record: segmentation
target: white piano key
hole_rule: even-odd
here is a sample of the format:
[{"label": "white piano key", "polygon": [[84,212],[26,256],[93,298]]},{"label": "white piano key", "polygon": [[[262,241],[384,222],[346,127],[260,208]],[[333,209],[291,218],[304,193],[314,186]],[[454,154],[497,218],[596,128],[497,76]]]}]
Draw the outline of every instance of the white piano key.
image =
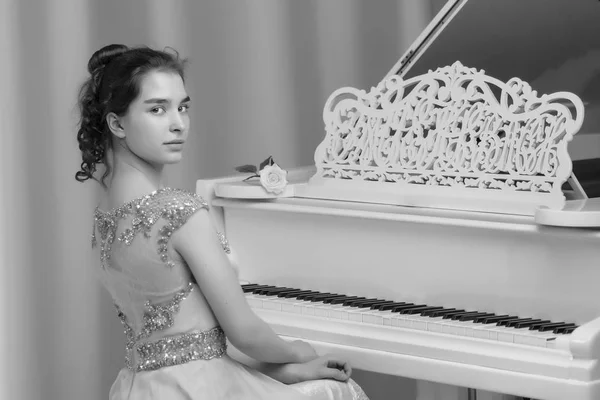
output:
[{"label": "white piano key", "polygon": [[262,304],[263,304],[262,298],[256,295],[249,295],[251,296],[246,296],[247,301],[250,306],[256,308],[262,308]]},{"label": "white piano key", "polygon": [[390,318],[391,324],[391,326],[396,327],[406,327],[406,320],[398,313],[393,313]]},{"label": "white piano key", "polygon": [[313,302],[289,298],[282,298],[263,295],[247,294],[246,297],[251,307],[317,317],[338,320],[347,320],[352,322],[432,332],[509,343],[513,343],[530,346],[563,349],[569,351],[569,344],[568,335],[558,335],[551,332],[541,332],[523,328],[519,329],[491,324],[482,324],[471,321],[459,321],[437,317],[433,318],[416,314],[405,314],[395,313],[389,310],[383,311],[347,306],[340,304],[333,305],[320,302]]},{"label": "white piano key", "polygon": [[473,336],[472,329],[472,322],[466,321],[462,321],[447,319],[442,324],[442,333],[444,333],[461,336]]},{"label": "white piano key", "polygon": [[527,345],[531,346],[542,347],[547,347],[547,342],[552,339],[556,337],[556,334],[544,332],[532,331],[528,331],[527,333],[523,332],[515,335],[514,343]]},{"label": "white piano key", "polygon": [[403,322],[402,322],[405,327],[410,329],[421,330],[427,330],[428,317],[425,317],[418,315],[400,314]]},{"label": "white piano key", "polygon": [[475,327],[473,330],[473,337],[483,339],[493,340],[498,341],[498,332],[494,329],[498,327],[494,324],[475,324],[480,326]]},{"label": "white piano key", "polygon": [[384,311],[382,317],[383,321],[382,321],[384,326],[392,326],[392,318],[394,313],[390,311]]},{"label": "white piano key", "polygon": [[456,321],[447,318],[446,322],[442,322],[442,333],[446,333],[450,335],[467,336],[467,331],[466,333],[467,325],[471,324],[470,322]]},{"label": "white piano key", "polygon": [[563,350],[569,352],[570,352],[570,344],[569,335],[559,334],[558,333],[555,340],[548,341],[546,347],[559,350]]},{"label": "white piano key", "polygon": [[314,302],[313,305],[314,311],[314,315],[317,316],[327,318],[329,317],[329,309],[328,305],[320,302]]},{"label": "white piano key", "polygon": [[488,339],[503,342],[514,343],[515,328],[511,328],[503,326],[499,326],[494,324],[490,324],[484,329],[488,331]]},{"label": "white piano key", "polygon": [[428,331],[430,325],[434,324],[439,321],[434,321],[434,318],[418,315],[410,315],[406,317],[410,322],[410,328],[418,330]]},{"label": "white piano key", "polygon": [[515,328],[503,326],[496,327],[496,331],[498,335],[498,341],[509,343],[514,343]]},{"label": "white piano key", "polygon": [[385,325],[390,326],[391,322],[390,318],[395,314],[397,314],[389,310],[383,311],[376,310],[372,310],[364,316],[363,315],[363,320],[368,319],[364,322],[371,323],[377,325]]},{"label": "white piano key", "polygon": [[382,324],[382,320],[381,311],[377,310],[372,310],[369,308],[364,308],[357,310],[357,313],[361,315],[362,319],[362,322],[366,323],[381,324]]},{"label": "white piano key", "polygon": [[495,330],[495,325],[491,325],[488,329],[489,329],[489,339],[492,340],[497,341],[498,339],[498,332],[499,331]]},{"label": "white piano key", "polygon": [[428,331],[427,330],[427,326],[428,322],[423,320],[418,320],[412,319],[411,324],[411,328],[418,330]]},{"label": "white piano key", "polygon": [[281,302],[277,300],[277,298],[273,299],[267,299],[263,300],[263,308],[266,309],[278,311],[282,311],[282,306]]},{"label": "white piano key", "polygon": [[288,299],[284,299],[280,301],[281,305],[281,310],[284,312],[299,314],[302,314],[302,307],[305,303],[305,302],[298,300],[294,298],[290,298]]},{"label": "white piano key", "polygon": [[410,321],[406,319],[407,318],[403,315],[398,313],[394,313],[397,314],[392,317],[392,326],[395,326],[399,328],[409,328],[410,326]]},{"label": "white piano key", "polygon": [[272,301],[276,302],[281,305],[281,311],[289,312],[293,312],[293,306],[297,304],[297,300],[293,299],[278,298],[278,299]]},{"label": "white piano key", "polygon": [[363,322],[362,318],[362,314],[365,312],[359,309],[353,308],[352,309],[347,311],[349,321],[359,322]]},{"label": "white piano key", "polygon": [[348,313],[345,307],[336,305],[332,309],[329,314],[331,318],[343,320],[348,320]]},{"label": "white piano key", "polygon": [[286,299],[281,303],[282,305],[282,311],[286,312],[290,312],[293,313],[294,311],[294,306],[296,305],[297,301],[298,300],[292,299]]},{"label": "white piano key", "polygon": [[443,325],[444,321],[448,321],[443,319],[443,317],[436,317],[430,319],[432,320],[428,322],[427,329],[428,331],[433,332],[441,333],[443,329]]},{"label": "white piano key", "polygon": [[382,312],[378,310],[370,310],[370,312],[364,313],[363,316],[363,322],[378,325],[383,325],[383,312]]},{"label": "white piano key", "polygon": [[306,303],[301,306],[303,315],[313,315],[314,317],[315,310],[314,303],[308,302],[303,302]]}]

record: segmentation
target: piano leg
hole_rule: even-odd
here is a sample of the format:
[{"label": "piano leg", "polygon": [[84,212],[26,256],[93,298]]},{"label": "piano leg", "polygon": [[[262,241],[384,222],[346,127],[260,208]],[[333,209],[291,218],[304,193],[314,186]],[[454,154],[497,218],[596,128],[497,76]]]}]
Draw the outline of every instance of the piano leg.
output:
[{"label": "piano leg", "polygon": [[419,380],[416,385],[417,387],[417,393],[416,400],[471,400],[467,395],[467,389],[461,387],[427,381]]},{"label": "piano leg", "polygon": [[[522,398],[504,394],[485,391],[483,390],[477,390],[476,393],[476,397],[473,398],[473,400],[522,400]],[[468,399],[471,400],[471,398]]]},{"label": "piano leg", "polygon": [[417,381],[417,395],[416,400],[531,400],[509,395],[455,386],[420,380],[421,381]]}]

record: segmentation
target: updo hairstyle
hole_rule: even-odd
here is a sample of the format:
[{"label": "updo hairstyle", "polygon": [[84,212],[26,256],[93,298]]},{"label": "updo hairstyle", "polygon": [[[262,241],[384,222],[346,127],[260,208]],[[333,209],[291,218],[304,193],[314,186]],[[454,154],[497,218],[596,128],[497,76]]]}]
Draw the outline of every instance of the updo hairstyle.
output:
[{"label": "updo hairstyle", "polygon": [[[110,173],[110,167],[107,161],[107,153],[112,147],[111,133],[106,122],[106,116],[112,112],[119,116],[123,116],[127,113],[129,106],[140,94],[140,87],[143,77],[151,71],[160,71],[178,73],[183,80],[186,60],[181,60],[177,52],[173,50],[175,54],[164,51],[153,50],[147,47],[130,48],[121,44],[111,44],[96,51],[91,57],[88,63],[88,70],[90,77],[84,82],[79,93],[78,102],[81,117],[77,137],[82,156],[81,170],[75,173],[76,181],[83,182],[89,179],[94,179],[106,189],[105,179]],[[98,164],[105,164],[105,171],[99,182],[94,175]]]}]

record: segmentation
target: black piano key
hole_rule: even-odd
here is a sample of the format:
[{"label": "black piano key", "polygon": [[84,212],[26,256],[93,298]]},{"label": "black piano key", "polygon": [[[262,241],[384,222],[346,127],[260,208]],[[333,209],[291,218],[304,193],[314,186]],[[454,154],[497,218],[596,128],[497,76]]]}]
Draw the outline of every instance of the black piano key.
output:
[{"label": "black piano key", "polygon": [[503,315],[494,315],[494,314],[490,316],[485,316],[479,317],[474,320],[475,323],[490,324],[494,324],[498,325],[500,321],[506,321],[515,319],[519,319],[518,318],[517,316]]},{"label": "black piano key", "polygon": [[364,301],[364,304],[366,304],[370,305],[383,303],[389,300],[379,299],[368,299]]},{"label": "black piano key", "polygon": [[289,290],[289,288],[277,287],[273,288],[269,288],[259,289],[260,290],[256,293],[262,295],[271,296],[275,295],[285,290]]},{"label": "black piano key", "polygon": [[293,296],[299,300],[310,300],[310,298],[314,295],[320,294],[320,292],[314,291],[310,291],[309,293],[305,293],[300,295],[295,296]]},{"label": "black piano key", "polygon": [[440,306],[427,306],[425,307],[406,309],[402,311],[401,310],[401,314],[410,314],[415,315],[413,314],[418,314],[422,315],[423,312],[425,312],[433,310],[438,310],[444,308]]},{"label": "black piano key", "polygon": [[277,295],[281,293],[285,293],[301,291],[303,289],[296,288],[282,287],[281,290],[278,291]]},{"label": "black piano key", "polygon": [[327,292],[319,292],[316,294],[310,295],[310,300],[323,298],[330,296],[335,295],[335,294]]},{"label": "black piano key", "polygon": [[303,297],[302,299],[307,301],[311,301],[316,298],[318,299],[319,298],[326,297],[332,295],[331,293],[327,292],[321,292],[315,291],[317,292],[310,293],[306,295],[302,296]]},{"label": "black piano key", "polygon": [[430,312],[439,311],[444,309],[444,307],[440,306],[429,306],[424,309],[420,310],[419,315],[424,316],[429,316],[429,314]]},{"label": "black piano key", "polygon": [[407,309],[425,307],[423,306],[428,306],[425,304],[404,304],[406,305],[402,305],[394,307],[391,311],[395,313],[400,313],[403,311]]},{"label": "black piano key", "polygon": [[487,313],[481,312],[479,313],[464,315],[458,318],[459,321],[471,321],[479,317],[492,316],[495,314],[491,313]]},{"label": "black piano key", "polygon": [[349,296],[345,298],[334,299],[330,301],[330,304],[335,305],[340,305],[338,304],[345,305],[346,305],[346,302],[349,302],[356,299],[361,298],[358,296]]},{"label": "black piano key", "polygon": [[297,299],[300,300],[306,300],[307,296],[309,299],[307,300],[310,300],[310,297],[321,293],[314,290],[311,290],[311,291],[307,293],[303,293],[296,296]]},{"label": "black piano key", "polygon": [[281,288],[281,289],[274,292],[273,291],[273,295],[278,296],[282,293],[288,293],[297,291],[300,289],[290,288],[284,287],[286,288]]},{"label": "black piano key", "polygon": [[371,306],[373,304],[381,301],[383,300],[377,299],[366,299],[364,300],[359,300],[351,304],[351,307],[362,308],[366,308]]},{"label": "black piano key", "polygon": [[454,315],[467,312],[467,310],[463,309],[458,309],[454,310],[443,310],[435,311],[432,313],[432,317],[436,317],[440,316],[444,319],[448,319],[452,317]]},{"label": "black piano key", "polygon": [[442,317],[445,319],[457,320],[460,318],[464,316],[475,314],[479,313],[477,312],[479,311],[463,311],[465,312],[456,313],[452,314],[452,313],[447,314]]},{"label": "black piano key", "polygon": [[579,327],[579,326],[576,325],[572,327],[560,328],[558,328],[562,330],[561,334],[569,334],[573,332],[573,331]]},{"label": "black piano key", "polygon": [[466,310],[458,310],[454,308],[441,308],[443,309],[429,310],[422,313],[423,316],[427,316],[433,318],[435,318],[440,317],[449,313],[454,313],[463,312]]},{"label": "black piano key", "polygon": [[370,308],[373,310],[378,310],[383,311],[381,308],[387,305],[390,305],[395,303],[392,301],[382,301],[384,302],[376,303],[372,304]]},{"label": "black piano key", "polygon": [[461,309],[454,312],[444,313],[442,316],[443,319],[450,319],[454,316],[460,314],[464,314],[472,311],[463,310],[465,309]]},{"label": "black piano key", "polygon": [[285,291],[281,292],[277,294],[277,297],[286,297],[288,294],[299,295],[301,294],[310,292],[310,290],[294,289],[293,290]]},{"label": "black piano key", "polygon": [[515,324],[514,327],[518,329],[523,328],[529,328],[530,326],[534,324],[544,323],[551,322],[547,320],[535,319],[530,320],[532,321],[527,321]]},{"label": "black piano key", "polygon": [[507,321],[502,321],[497,325],[501,326],[514,327],[516,326],[516,324],[523,322],[531,321],[534,319],[530,318],[519,318],[519,319]]},{"label": "black piano key", "polygon": [[558,328],[573,326],[576,324],[572,323],[567,323],[557,322],[559,323],[555,323],[547,324],[539,328],[538,330],[542,332],[551,331],[553,331]]},{"label": "black piano key", "polygon": [[333,295],[335,296],[331,296],[321,299],[321,302],[325,304],[330,304],[333,302],[331,301],[345,299],[348,297],[344,295]]},{"label": "black piano key", "polygon": [[389,311],[393,309],[394,307],[404,305],[414,305],[414,303],[398,302],[393,302],[389,304],[380,305],[382,306],[378,309],[381,311]]},{"label": "black piano key", "polygon": [[311,300],[311,302],[322,302],[326,299],[331,299],[344,297],[344,295],[334,294],[329,294],[331,295],[317,296],[313,297]]},{"label": "black piano key", "polygon": [[311,301],[316,298],[316,299],[323,298],[325,297],[334,295],[334,293],[324,292],[318,292],[304,296],[304,300],[307,301]]},{"label": "black piano key", "polygon": [[551,331],[556,334],[561,334],[563,333],[565,329],[572,327],[573,326],[562,326],[558,327],[556,327]]},{"label": "black piano key", "polygon": [[310,293],[313,293],[313,291],[309,290],[302,290],[304,291],[296,292],[291,292],[282,296],[282,297],[287,298],[296,298],[299,296]]},{"label": "black piano key", "polygon": [[400,309],[399,312],[401,314],[417,314],[428,307],[427,305],[419,305],[411,307]]},{"label": "black piano key", "polygon": [[570,333],[577,328],[578,328],[578,325],[574,324],[570,326],[563,326],[555,328],[552,332],[556,334],[565,334]]},{"label": "black piano key", "polygon": [[367,308],[374,309],[373,307],[384,304],[388,301],[380,299],[378,300],[364,304],[362,308]]},{"label": "black piano key", "polygon": [[417,306],[407,307],[400,310],[400,314],[415,314],[427,308],[429,306],[425,305],[419,305]]},{"label": "black piano key", "polygon": [[346,301],[358,298],[358,296],[345,296],[343,297],[331,299],[325,299],[324,301],[325,303],[335,305],[342,304]]},{"label": "black piano key", "polygon": [[242,285],[242,290],[246,293],[252,292],[256,289],[267,287],[269,285],[261,285],[255,284],[252,284],[248,285]]},{"label": "black piano key", "polygon": [[532,324],[528,324],[527,326],[529,329],[530,330],[539,330],[539,328],[548,324],[553,323],[549,320],[544,320],[542,321],[536,322]]},{"label": "black piano key", "polygon": [[520,329],[524,328],[546,332],[552,331],[557,334],[569,334],[579,327],[573,323],[569,323],[530,318],[521,318],[509,315],[499,315],[478,311],[466,311],[462,309],[446,308],[439,306],[431,306],[424,304],[418,304],[357,296],[347,296],[342,294],[326,293],[304,289],[283,287],[254,283],[240,285],[244,293],[250,293],[268,296],[274,296],[335,305],[339,305],[376,310],[397,312],[405,314],[417,314],[428,317],[435,318],[441,317],[447,319],[466,321],[473,321],[473,323],[492,324]]},{"label": "black piano key", "polygon": [[262,287],[256,288],[251,292],[254,294],[258,294],[264,290],[267,289],[276,288],[276,287],[271,285],[267,285]]},{"label": "black piano key", "polygon": [[345,306],[349,306],[355,302],[367,299],[364,297],[355,297],[357,298],[347,300],[342,303]]},{"label": "black piano key", "polygon": [[342,296],[344,297],[328,298],[324,300],[323,299],[323,303],[335,305],[340,304],[344,304],[345,301],[361,298],[358,296]]},{"label": "black piano key", "polygon": [[481,311],[467,311],[460,313],[449,316],[452,314],[446,314],[444,317],[444,318],[449,317],[448,319],[450,319],[454,321],[458,321],[460,319],[464,317],[468,317],[470,315],[481,314]]}]

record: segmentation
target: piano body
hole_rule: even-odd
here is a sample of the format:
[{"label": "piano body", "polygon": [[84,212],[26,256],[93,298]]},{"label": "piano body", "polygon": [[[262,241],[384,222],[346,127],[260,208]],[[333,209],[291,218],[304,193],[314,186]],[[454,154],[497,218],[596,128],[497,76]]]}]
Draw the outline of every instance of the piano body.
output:
[{"label": "piano body", "polygon": [[[324,106],[325,137],[315,151],[315,165],[289,171],[286,191],[277,195],[267,192],[256,179],[243,182],[245,175],[198,181],[196,191],[211,203],[211,213],[227,237],[250,305],[283,338],[308,340],[318,351],[344,354],[357,369],[417,379],[420,399],[485,398],[527,398],[545,400],[600,400],[600,304],[597,293],[600,280],[600,207],[596,191],[599,119],[593,112],[600,102],[590,90],[600,75],[600,33],[596,22],[600,16],[600,2],[589,0],[450,0],[381,82],[369,91],[345,87],[334,92]],[[444,394],[431,388],[437,384],[459,388]],[[571,155],[579,142],[583,159]]]}]

